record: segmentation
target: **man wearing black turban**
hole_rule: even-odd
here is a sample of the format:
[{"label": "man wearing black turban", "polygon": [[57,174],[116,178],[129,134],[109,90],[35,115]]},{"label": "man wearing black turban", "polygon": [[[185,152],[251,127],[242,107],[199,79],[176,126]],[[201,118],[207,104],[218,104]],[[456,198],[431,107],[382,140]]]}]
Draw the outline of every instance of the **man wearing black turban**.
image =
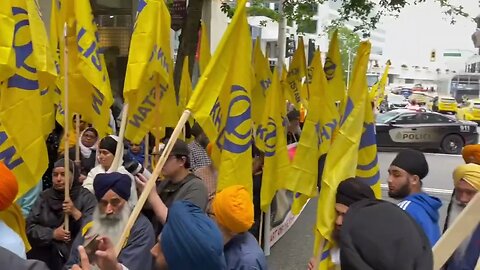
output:
[{"label": "man wearing black turban", "polygon": [[410,215],[423,229],[429,239],[432,247],[440,237],[440,231],[438,222],[439,218],[439,210],[442,205],[440,199],[429,195],[422,191],[422,180],[428,173],[428,164],[423,153],[416,150],[402,150],[392,162],[388,170],[389,175],[388,180],[389,189],[388,194],[391,198],[402,200],[398,205]]},{"label": "man wearing black turban", "polygon": [[[101,173],[96,175],[93,183],[94,193],[98,201],[98,206],[95,210],[93,215],[82,229],[82,233],[75,239],[68,263],[67,267],[79,262],[78,246],[90,241],[96,235],[103,237],[107,237],[113,241],[113,245],[117,244],[126,225],[132,211],[128,204],[128,201],[131,195],[131,187],[132,183],[130,177],[125,174],[117,172],[111,173]],[[150,249],[154,246],[155,235],[152,225],[146,217],[140,214],[133,226],[126,242],[118,257],[120,263],[129,269],[151,269],[153,262],[152,258],[149,253]]]}]

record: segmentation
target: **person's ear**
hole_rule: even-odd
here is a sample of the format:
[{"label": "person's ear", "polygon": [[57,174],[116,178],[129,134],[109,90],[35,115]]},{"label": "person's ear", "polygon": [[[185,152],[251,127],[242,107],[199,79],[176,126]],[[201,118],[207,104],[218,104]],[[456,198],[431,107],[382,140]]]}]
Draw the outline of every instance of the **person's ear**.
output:
[{"label": "person's ear", "polygon": [[414,185],[420,185],[420,181],[421,181],[418,175],[412,175],[411,178],[411,184]]}]

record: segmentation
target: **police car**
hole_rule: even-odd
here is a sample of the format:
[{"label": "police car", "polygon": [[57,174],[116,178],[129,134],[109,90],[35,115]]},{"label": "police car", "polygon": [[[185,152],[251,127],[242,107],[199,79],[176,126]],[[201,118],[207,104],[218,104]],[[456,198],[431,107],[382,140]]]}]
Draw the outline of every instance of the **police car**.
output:
[{"label": "police car", "polygon": [[376,118],[376,132],[377,144],[379,148],[405,148],[428,149],[438,149],[447,154],[460,154],[464,145],[478,143],[477,123],[466,121],[461,121],[451,117],[434,112],[424,111],[416,111],[405,109],[400,109],[387,112],[383,114],[378,114]]}]

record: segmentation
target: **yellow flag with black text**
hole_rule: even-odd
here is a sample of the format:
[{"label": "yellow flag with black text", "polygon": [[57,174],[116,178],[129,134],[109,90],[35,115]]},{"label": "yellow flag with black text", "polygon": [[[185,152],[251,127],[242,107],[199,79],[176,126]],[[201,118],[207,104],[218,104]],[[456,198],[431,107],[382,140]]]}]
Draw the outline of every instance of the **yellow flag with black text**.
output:
[{"label": "yellow flag with black text", "polygon": [[[175,122],[170,119],[162,119],[172,115],[178,118],[178,109],[172,82],[173,61],[171,56],[170,37],[170,24],[171,18],[165,2],[161,0],[146,0],[140,2],[137,12],[137,16],[131,41],[124,88],[124,94],[125,100],[129,105],[128,119],[125,136],[129,140],[138,144],[150,130],[159,125],[166,126],[162,121]],[[167,115],[161,113],[166,110],[171,113]]]},{"label": "yellow flag with black text", "polygon": [[[339,42],[338,37],[338,30],[335,30],[332,36],[330,41],[328,53],[325,62],[324,69],[328,82],[329,90],[332,94],[335,101],[339,102],[343,105],[345,100],[346,94],[346,87],[345,82],[343,76],[343,68]],[[343,113],[343,111],[340,112]]]},{"label": "yellow flag with black text", "polygon": [[[15,25],[15,29],[12,46],[15,57],[15,66],[14,73],[4,81],[0,83],[0,159],[17,177],[19,187],[18,198],[23,195],[38,183],[48,166],[48,158],[43,131],[42,112],[42,99],[40,89],[40,78],[39,71],[43,68],[37,59],[43,52],[33,50],[40,48],[39,44],[32,44],[40,39],[32,37],[43,33],[35,32],[36,28],[41,26],[32,27],[31,17],[39,16],[38,10],[34,0],[12,0],[3,4],[11,7]],[[29,14],[30,11],[37,14]]]},{"label": "yellow flag with black text", "polygon": [[317,192],[318,174],[323,172],[318,171],[319,158],[324,155],[329,151],[333,135],[339,123],[339,115],[333,99],[327,88],[327,81],[323,69],[320,52],[317,50],[314,55],[310,69],[312,76],[310,83],[310,88],[312,89],[310,102],[312,105],[307,114],[301,136],[298,144],[296,153],[293,160],[291,174],[285,188],[295,192],[292,210],[292,214],[299,214],[308,199],[316,196]]},{"label": "yellow flag with black text", "polygon": [[299,36],[298,39],[298,46],[292,57],[292,61],[289,67],[287,75],[288,93],[290,102],[294,105],[296,109],[300,110],[300,104],[303,103],[306,97],[302,96],[301,86],[301,82],[302,78],[306,76],[306,63],[305,50],[303,40],[303,38]]},{"label": "yellow flag with black text", "polygon": [[243,185],[252,193],[252,160],[251,147],[253,136],[252,131],[251,108],[251,95],[252,83],[251,60],[252,52],[250,35],[246,12],[246,0],[241,0],[229,25],[205,71],[200,78],[194,90],[187,107],[193,114],[195,118],[213,144],[212,157],[214,164],[218,169],[218,180],[217,191],[232,185]]},{"label": "yellow flag with black text", "polygon": [[[319,243],[323,238],[328,244],[333,242],[332,234],[336,215],[335,210],[335,197],[338,184],[342,181],[356,176],[357,165],[359,148],[364,124],[366,102],[368,102],[368,97],[366,76],[371,46],[370,42],[362,42],[359,46],[354,66],[353,73],[352,87],[350,89],[346,101],[345,112],[340,121],[340,126],[326,158],[318,202],[316,228],[315,233],[316,237],[315,242],[316,249],[314,254],[318,254]],[[324,259],[328,261],[328,257]]]},{"label": "yellow flag with black text", "polygon": [[268,102],[265,105],[265,109],[261,126],[258,128],[265,130],[258,136],[263,140],[265,149],[264,150],[265,155],[264,162],[262,180],[260,199],[261,203],[261,209],[266,212],[277,190],[283,187],[285,182],[290,180],[288,177],[290,170],[290,162],[287,150],[286,132],[284,122],[285,113],[283,109],[285,101],[280,85],[278,73],[275,68],[272,77],[272,84],[268,92],[267,97]]}]

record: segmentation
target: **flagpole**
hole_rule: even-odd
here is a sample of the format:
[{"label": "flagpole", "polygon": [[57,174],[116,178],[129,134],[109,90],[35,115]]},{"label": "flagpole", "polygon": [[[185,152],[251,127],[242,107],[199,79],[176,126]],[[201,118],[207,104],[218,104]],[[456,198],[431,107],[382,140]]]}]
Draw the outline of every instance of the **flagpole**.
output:
[{"label": "flagpole", "polygon": [[149,134],[148,131],[145,137],[144,144],[144,162],[143,166],[146,170],[148,166],[149,149]]},{"label": "flagpole", "polygon": [[123,158],[121,150],[122,150],[124,146],[123,142],[126,126],[127,121],[129,104],[125,103],[122,110],[122,117],[119,134],[118,136],[118,140],[116,148],[115,156],[111,166],[108,171],[109,172],[116,172],[121,165],[120,162]]},{"label": "flagpole", "polygon": [[191,114],[190,110],[185,110],[182,115],[174,130],[172,135],[165,147],[153,171],[151,176],[146,183],[144,189],[139,198],[132,212],[129,217],[127,224],[123,231],[116,247],[116,256],[118,256],[125,242],[130,231],[138,217],[151,191],[155,186],[156,182],[165,163],[172,150],[175,143],[179,136],[182,131],[182,128],[188,120]]},{"label": "flagpole", "polygon": [[[70,120],[68,96],[69,96],[68,77],[68,48],[67,44],[68,40],[67,35],[68,28],[65,23],[64,30],[64,56],[63,54],[64,60],[64,113],[65,117],[64,118],[65,123],[64,124],[64,158],[65,162],[64,169],[65,169],[64,176],[64,201],[70,200],[70,176],[69,139],[69,124]],[[69,215],[65,213],[64,218],[64,229],[69,232]]]},{"label": "flagpole", "polygon": [[75,164],[78,166],[80,166],[80,147],[79,143],[80,135],[80,114],[76,114],[76,136],[75,153]]}]

